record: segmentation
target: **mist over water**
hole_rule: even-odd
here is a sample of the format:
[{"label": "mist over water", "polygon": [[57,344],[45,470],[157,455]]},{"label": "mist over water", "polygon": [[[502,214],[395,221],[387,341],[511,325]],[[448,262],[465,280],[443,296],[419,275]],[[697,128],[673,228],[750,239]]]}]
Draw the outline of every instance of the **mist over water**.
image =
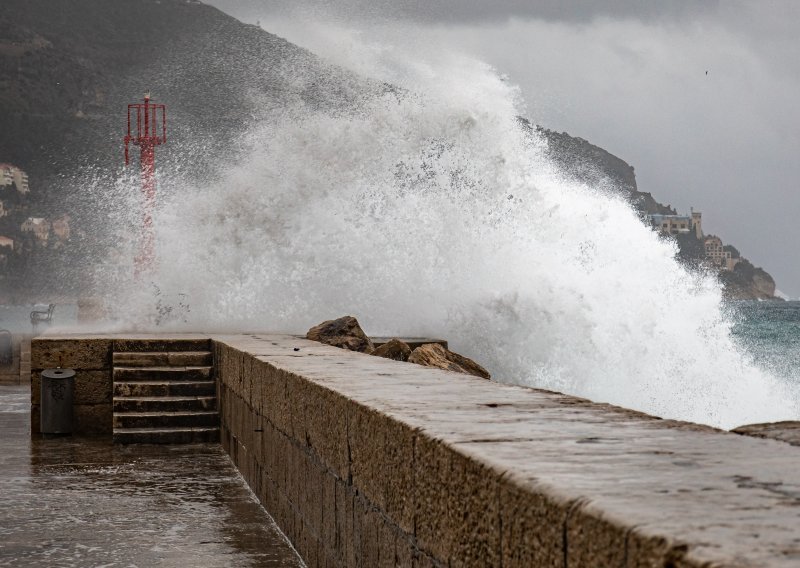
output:
[{"label": "mist over water", "polygon": [[558,390],[655,414],[725,427],[798,417],[798,399],[789,382],[761,371],[735,346],[717,282],[708,274],[688,272],[675,261],[675,247],[644,226],[628,205],[605,188],[572,183],[545,158],[545,141],[521,126],[518,116],[527,115],[517,88],[483,63],[443,52],[432,59],[404,58],[403,52],[365,46],[353,66],[360,72],[395,86],[341,113],[320,112],[296,103],[265,115],[246,135],[238,161],[225,166],[219,179],[202,185],[184,182],[179,174],[162,175],[157,218],[158,265],[144,283],[133,282],[131,260],[135,253],[139,204],[127,181],[121,181],[116,195],[132,197],[114,210],[123,247],[96,272],[99,284],[119,310],[119,328],[220,331],[268,330],[301,333],[320,321],[348,314],[355,315],[370,335],[428,335],[448,338],[452,348],[481,362],[498,381]]}]

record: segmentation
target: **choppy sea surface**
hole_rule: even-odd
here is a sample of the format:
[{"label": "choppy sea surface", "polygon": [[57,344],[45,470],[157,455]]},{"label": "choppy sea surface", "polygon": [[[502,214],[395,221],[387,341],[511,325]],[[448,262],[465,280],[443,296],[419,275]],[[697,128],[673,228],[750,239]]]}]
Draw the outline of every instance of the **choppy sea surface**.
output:
[{"label": "choppy sea surface", "polygon": [[789,301],[785,302],[740,302],[733,304],[735,324],[732,330],[734,337],[741,348],[753,361],[758,366],[795,385],[800,385],[800,301]]}]

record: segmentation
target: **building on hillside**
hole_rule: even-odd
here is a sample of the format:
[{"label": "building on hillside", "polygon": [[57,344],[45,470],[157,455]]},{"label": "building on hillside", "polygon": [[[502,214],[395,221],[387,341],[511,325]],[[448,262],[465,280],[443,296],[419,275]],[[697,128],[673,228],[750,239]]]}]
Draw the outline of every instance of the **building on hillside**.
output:
[{"label": "building on hillside", "polygon": [[703,239],[704,235],[702,229],[702,213],[698,211],[694,211],[694,209],[690,208],[691,215],[691,219],[692,227],[695,233],[695,236],[699,239]]},{"label": "building on hillside", "polygon": [[14,183],[14,176],[12,169],[14,167],[8,164],[0,163],[0,187],[9,186]]},{"label": "building on hillside", "polygon": [[14,248],[14,243],[13,239],[4,236],[0,236],[0,269],[5,270],[8,264],[9,258],[13,252]]},{"label": "building on hillside", "polygon": [[687,233],[691,231],[691,217],[682,215],[651,214],[649,217],[654,227],[664,234],[669,235],[677,235],[681,233]]},{"label": "building on hillside", "polygon": [[42,218],[29,217],[21,226],[20,230],[24,233],[32,233],[41,245],[47,245],[51,228],[51,224],[46,219]]},{"label": "building on hillside", "polygon": [[716,265],[719,266],[723,264],[725,251],[723,249],[723,244],[720,238],[712,235],[705,238],[704,243],[706,258]]},{"label": "building on hillside", "polygon": [[712,235],[704,238],[704,244],[706,259],[719,268],[723,270],[732,271],[739,262],[740,258],[733,258],[731,250],[726,250],[720,238]]},{"label": "building on hillside", "polygon": [[55,236],[62,240],[68,240],[70,236],[70,223],[69,225],[70,217],[67,215],[63,215],[52,222],[52,229]]},{"label": "building on hillside", "polygon": [[663,234],[675,236],[675,235],[694,232],[697,238],[702,238],[702,213],[692,210],[689,216],[683,215],[650,214],[648,216],[653,227]]},{"label": "building on hillside", "polygon": [[69,222],[71,218],[67,215],[63,215],[57,219],[53,220],[51,226],[53,235],[56,241],[54,244],[55,247],[59,247],[69,240],[71,231]]},{"label": "building on hillside", "polygon": [[4,163],[0,163],[0,187],[9,186],[14,185],[19,193],[26,194],[29,192],[29,188],[28,175],[21,169],[11,164]]},{"label": "building on hillside", "polygon": [[683,215],[673,215],[651,214],[649,218],[654,228],[663,234],[673,236],[683,234],[694,233],[695,237],[703,242],[705,261],[722,270],[732,271],[740,261],[738,253],[732,253],[733,247],[726,247],[719,237],[713,235],[705,236],[702,229],[702,213],[691,208],[689,216]]}]

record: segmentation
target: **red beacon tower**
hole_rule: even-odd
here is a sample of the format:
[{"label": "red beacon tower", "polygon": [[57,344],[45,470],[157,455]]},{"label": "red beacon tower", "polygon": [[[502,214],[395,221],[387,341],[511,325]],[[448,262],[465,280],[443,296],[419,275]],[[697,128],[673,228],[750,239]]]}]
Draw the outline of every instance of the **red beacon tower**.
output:
[{"label": "red beacon tower", "polygon": [[155,174],[155,147],[166,143],[166,105],[150,103],[150,93],[144,95],[144,103],[129,104],[127,114],[127,134],[124,139],[125,149],[125,165],[129,166],[129,143],[139,147],[142,191],[144,196],[143,219],[141,250],[136,259],[136,269],[137,275],[152,268],[155,254],[155,241],[153,229],[153,213],[155,206],[156,189]]}]

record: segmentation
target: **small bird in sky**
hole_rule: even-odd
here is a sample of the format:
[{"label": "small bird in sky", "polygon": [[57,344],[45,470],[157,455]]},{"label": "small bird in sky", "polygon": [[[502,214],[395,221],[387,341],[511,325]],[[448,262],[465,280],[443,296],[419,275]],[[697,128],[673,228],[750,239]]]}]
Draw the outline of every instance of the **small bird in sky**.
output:
[{"label": "small bird in sky", "polygon": [[705,73],[706,77],[708,74],[708,70],[706,70]]}]

